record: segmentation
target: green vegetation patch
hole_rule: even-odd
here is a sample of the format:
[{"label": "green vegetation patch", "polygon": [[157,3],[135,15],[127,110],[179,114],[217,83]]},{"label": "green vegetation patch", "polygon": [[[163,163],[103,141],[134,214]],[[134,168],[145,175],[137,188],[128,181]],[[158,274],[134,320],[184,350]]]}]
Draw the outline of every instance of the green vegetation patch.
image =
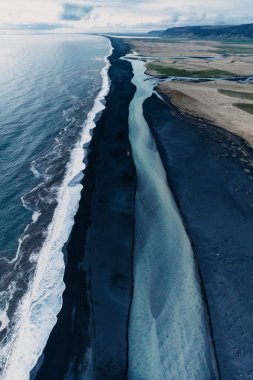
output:
[{"label": "green vegetation patch", "polygon": [[[144,44],[148,44],[152,43],[153,44],[157,43],[162,44],[160,43],[173,44],[184,43],[185,41],[184,39],[180,38],[160,38],[162,37],[154,38],[146,38],[144,39],[140,38],[136,38],[132,37],[130,41],[141,42]],[[126,40],[126,42],[130,42],[128,41]]]},{"label": "green vegetation patch", "polygon": [[146,66],[148,70],[153,70],[157,72],[158,74],[168,76],[185,77],[200,78],[217,77],[230,76],[234,76],[236,75],[232,73],[227,71],[211,69],[209,70],[197,70],[199,71],[181,69],[173,67],[168,67],[162,66],[158,64],[152,63],[148,63]]},{"label": "green vegetation patch", "polygon": [[234,45],[235,44],[245,45],[246,44],[253,44],[253,39],[247,39],[233,38],[235,39],[231,38],[227,38],[220,41],[227,45],[230,44]]},{"label": "green vegetation patch", "polygon": [[234,91],[228,90],[218,89],[218,92],[224,95],[231,97],[240,98],[242,99],[253,100],[253,93],[242,92],[238,91]]},{"label": "green vegetation patch", "polygon": [[235,103],[236,104],[232,104],[236,107],[242,110],[251,114],[253,114],[253,104]]},{"label": "green vegetation patch", "polygon": [[240,46],[226,45],[222,45],[220,46],[219,47],[219,53],[222,54],[253,54],[253,44],[252,47]]}]

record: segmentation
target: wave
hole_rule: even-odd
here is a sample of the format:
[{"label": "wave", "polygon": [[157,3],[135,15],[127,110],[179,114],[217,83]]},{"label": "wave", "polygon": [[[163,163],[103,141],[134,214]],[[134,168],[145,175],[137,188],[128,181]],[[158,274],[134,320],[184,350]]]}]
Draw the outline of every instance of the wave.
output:
[{"label": "wave", "polygon": [[[75,145],[66,168],[66,174],[61,185],[57,190],[57,203],[52,220],[47,229],[43,245],[39,251],[30,256],[29,261],[37,261],[35,273],[30,281],[27,291],[19,303],[15,313],[13,327],[6,340],[4,347],[1,347],[1,355],[5,362],[2,375],[2,380],[24,380],[29,378],[30,371],[34,367],[44,348],[49,337],[50,333],[57,321],[57,316],[62,306],[62,296],[65,286],[63,280],[65,266],[64,261],[63,248],[69,237],[74,223],[74,217],[78,208],[82,187],[80,183],[83,177],[85,153],[84,145],[88,144],[92,137],[91,132],[95,125],[96,119],[105,107],[105,98],[109,91],[110,83],[108,72],[110,66],[109,57],[112,53],[112,47],[110,43],[110,51],[108,56],[104,58],[105,64],[101,72],[102,82],[102,87],[89,113],[83,126],[80,140]],[[32,223],[36,223],[41,217],[39,210],[35,210],[32,217]],[[18,253],[13,261],[18,260],[21,243],[26,238],[26,234],[20,239]],[[36,169],[32,166],[35,176],[39,175]]]}]

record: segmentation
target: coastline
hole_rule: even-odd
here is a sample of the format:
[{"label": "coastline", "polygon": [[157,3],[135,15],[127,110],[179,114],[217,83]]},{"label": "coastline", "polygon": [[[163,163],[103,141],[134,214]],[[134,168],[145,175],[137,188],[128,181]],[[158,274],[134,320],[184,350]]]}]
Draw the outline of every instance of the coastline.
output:
[{"label": "coastline", "polygon": [[[221,58],[217,51],[210,57],[203,55],[207,47],[197,57],[181,56],[179,43],[168,42],[180,56],[160,56],[161,61],[153,64],[162,52],[156,39],[152,44],[152,56],[139,55],[125,38],[103,36],[100,46],[96,37],[86,44],[85,39],[76,44],[63,43],[67,51],[50,49],[57,58],[56,73],[50,71],[47,58],[41,68],[41,73],[50,72],[49,78],[57,78],[57,84],[50,80],[42,81],[50,97],[42,108],[42,97],[37,99],[39,115],[44,114],[43,123],[34,129],[24,128],[25,133],[35,143],[32,156],[27,155],[28,180],[17,182],[22,189],[34,181],[38,184],[21,197],[14,182],[9,194],[4,185],[2,194],[8,194],[3,214],[16,204],[12,196],[15,192],[24,205],[13,210],[26,208],[30,222],[19,239],[19,247],[15,257],[9,260],[8,252],[1,258],[3,278],[1,285],[2,292],[0,329],[2,353],[0,360],[2,380],[38,380],[143,379],[210,380],[253,379],[252,295],[253,279],[253,131],[253,106],[252,77],[207,77],[195,66],[216,71]],[[6,140],[11,150],[20,144],[12,143],[20,128],[14,123],[12,138]],[[29,97],[23,100],[32,106],[33,86],[40,89],[34,81],[28,82]],[[18,171],[18,163],[27,162],[15,148],[14,173]],[[10,212],[8,229],[21,224]],[[236,65],[249,58],[240,56],[236,62],[230,60],[229,65]],[[186,77],[172,76],[173,72],[186,72]],[[63,95],[54,96],[49,83]],[[58,126],[59,134],[52,133],[52,128]],[[21,106],[23,114],[30,115],[26,108]],[[62,124],[53,110],[58,109]],[[76,89],[75,96],[65,88]],[[14,346],[9,338],[17,338]],[[37,57],[32,48],[30,57]],[[4,240],[13,241],[4,233]],[[163,70],[168,76],[158,76]],[[3,170],[3,185],[7,176]],[[106,46],[111,46],[111,57]],[[45,144],[45,155],[40,154]]]},{"label": "coastline", "polygon": [[[66,287],[63,297],[63,306],[58,316],[58,320],[50,336],[42,356],[32,375],[32,379],[62,379],[67,375],[69,379],[92,374],[112,379],[125,375],[127,363],[127,327],[132,282],[131,263],[134,217],[135,172],[131,156],[131,149],[128,137],[128,108],[135,89],[130,83],[132,75],[131,66],[118,58],[127,53],[129,47],[117,39],[110,38],[114,51],[109,59],[111,64],[109,75],[111,82],[109,93],[106,98],[106,107],[96,124],[88,151],[88,163],[82,183],[83,187],[79,208],[75,218],[75,223],[66,250],[66,266],[64,280]],[[95,335],[102,329],[97,340]],[[115,236],[121,236],[121,240],[115,239]],[[91,311],[91,298],[94,306]],[[108,302],[106,309],[103,302]],[[90,256],[91,249],[95,255]],[[115,330],[115,323],[119,326]],[[103,305],[101,314],[100,305]]]},{"label": "coastline", "polygon": [[[132,66],[119,58],[128,52],[127,44],[119,39],[110,38],[115,49],[110,59],[112,65],[110,69],[111,87],[106,100],[106,107],[93,132],[93,137],[89,147],[88,164],[83,181],[83,190],[79,208],[69,242],[66,249],[67,262],[64,280],[66,284],[63,306],[56,325],[50,336],[41,361],[32,378],[38,380],[51,379],[60,380],[67,375],[70,380],[90,376],[106,379],[126,378],[128,363],[128,340],[127,336],[132,293],[132,258],[133,250],[136,177],[128,134],[128,110],[135,91],[132,82]],[[248,356],[253,353],[246,348],[252,343],[247,332],[253,328],[249,313],[253,308],[248,289],[253,286],[250,275],[246,275],[246,267],[251,265],[250,253],[253,242],[247,235],[253,236],[252,228],[249,222],[252,218],[252,196],[250,192],[252,169],[249,161],[245,163],[245,158],[251,149],[242,147],[243,143],[236,137],[210,125],[201,125],[193,118],[189,120],[180,114],[175,115],[173,108],[154,95],[144,102],[144,115],[152,132],[172,190],[197,259],[212,327],[212,335],[222,378],[228,380],[240,374],[246,380],[251,378],[251,370],[248,365]],[[238,253],[243,252],[238,262]]]},{"label": "coastline", "polygon": [[[102,79],[100,91],[94,99],[94,103],[83,125],[79,138],[73,146],[62,177],[62,182],[55,183],[57,190],[52,209],[47,214],[46,219],[48,223],[46,227],[40,219],[42,212],[33,211],[31,223],[26,226],[23,234],[19,240],[19,246],[15,258],[7,263],[18,267],[21,261],[28,261],[33,267],[27,267],[27,272],[24,281],[29,279],[26,285],[26,291],[20,289],[21,297],[13,317],[9,335],[6,333],[5,344],[3,351],[6,358],[3,367],[3,379],[15,379],[17,374],[16,362],[19,362],[19,378],[24,380],[28,377],[31,370],[36,363],[48,339],[49,335],[57,320],[57,315],[62,305],[62,294],[64,290],[64,284],[63,279],[65,267],[64,258],[64,249],[74,223],[74,217],[77,211],[80,198],[82,173],[85,168],[84,162],[86,151],[82,145],[88,146],[91,139],[91,134],[96,116],[104,109],[104,99],[109,89],[107,72],[109,67],[108,56],[104,57],[105,64],[100,73]],[[27,248],[27,241],[29,237],[29,231],[35,224],[38,229],[37,235],[41,236],[40,244],[36,246],[38,236],[34,235],[34,242],[31,247]],[[39,174],[32,169],[34,163],[33,161],[30,168],[35,176]],[[26,207],[24,197],[21,197],[23,206]],[[31,256],[28,255],[30,249],[34,249]],[[31,193],[37,189],[39,185],[30,191]]]}]

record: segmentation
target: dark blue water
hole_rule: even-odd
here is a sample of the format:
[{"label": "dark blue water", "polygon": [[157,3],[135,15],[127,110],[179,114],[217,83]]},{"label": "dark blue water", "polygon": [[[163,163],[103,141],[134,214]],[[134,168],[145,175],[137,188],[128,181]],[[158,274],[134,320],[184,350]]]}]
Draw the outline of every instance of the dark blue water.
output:
[{"label": "dark blue water", "polygon": [[[0,215],[0,342],[1,346],[0,365],[0,373],[6,379],[12,379],[15,371],[14,351],[16,358],[20,355],[24,368],[18,379],[25,379],[27,372],[43,347],[61,304],[61,296],[63,289],[62,278],[64,267],[61,249],[70,232],[81,189],[80,184],[83,155],[83,144],[89,142],[93,118],[102,108],[103,97],[108,86],[106,75],[107,63],[105,59],[110,50],[109,41],[103,37],[78,35],[38,35],[34,36],[0,36]],[[27,355],[23,358],[21,343],[26,346]],[[48,303],[48,313],[41,305]],[[41,331],[37,334],[36,326],[40,326]],[[28,314],[28,310],[37,311]],[[16,338],[13,332],[17,328]],[[38,344],[33,343],[34,336]],[[53,295],[58,299],[55,303]]]}]

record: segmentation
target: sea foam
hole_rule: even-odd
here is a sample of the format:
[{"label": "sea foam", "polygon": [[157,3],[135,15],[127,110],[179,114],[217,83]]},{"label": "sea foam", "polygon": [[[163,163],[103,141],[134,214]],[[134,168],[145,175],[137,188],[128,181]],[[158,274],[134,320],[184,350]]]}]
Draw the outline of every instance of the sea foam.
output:
[{"label": "sea foam", "polygon": [[[105,107],[105,98],[108,93],[110,84],[108,74],[110,64],[108,58],[112,53],[112,47],[110,43],[110,54],[104,58],[105,65],[101,72],[102,82],[102,87],[84,124],[81,138],[71,153],[71,157],[66,169],[66,174],[62,184],[58,190],[57,205],[42,248],[33,258],[38,257],[35,274],[26,293],[20,302],[15,313],[14,322],[14,328],[8,338],[7,342],[1,351],[1,356],[6,358],[2,376],[2,380],[24,380],[29,379],[29,373],[35,365],[45,346],[51,331],[56,323],[58,314],[62,305],[62,296],[65,286],[63,280],[65,266],[64,264],[63,247],[69,237],[74,221],[74,217],[78,208],[82,187],[81,183],[82,173],[86,166],[84,162],[85,154],[84,146],[91,141],[91,131],[95,126],[95,121],[97,117]],[[36,211],[33,215],[33,223],[41,216]],[[7,324],[6,315],[2,317]],[[13,261],[17,260],[18,253]]]}]

